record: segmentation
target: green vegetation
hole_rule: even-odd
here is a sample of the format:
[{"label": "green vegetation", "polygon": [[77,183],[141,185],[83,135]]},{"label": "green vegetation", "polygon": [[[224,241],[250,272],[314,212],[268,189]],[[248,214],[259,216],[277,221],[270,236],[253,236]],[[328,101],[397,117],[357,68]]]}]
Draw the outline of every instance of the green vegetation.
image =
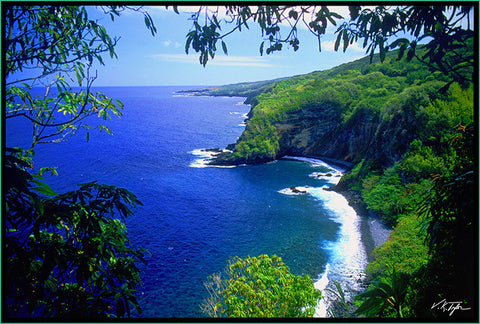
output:
[{"label": "green vegetation", "polygon": [[370,278],[374,278],[388,269],[392,269],[401,273],[412,275],[428,262],[428,247],[424,244],[425,240],[425,233],[421,234],[422,220],[412,214],[401,218],[386,242],[373,251],[373,255],[376,259],[369,263],[366,270],[367,274]]},{"label": "green vegetation", "polygon": [[313,282],[308,275],[298,276],[291,274],[289,269],[278,256],[262,255],[258,257],[250,257],[243,259],[236,257],[230,260],[224,273],[211,276],[205,284],[210,296],[202,306],[203,312],[212,317],[262,317],[266,318],[293,317],[312,317],[322,293],[314,288]]},{"label": "green vegetation", "polygon": [[[374,7],[348,6],[350,17],[343,17],[335,12],[338,8],[315,5],[305,5],[295,6],[266,4],[254,7],[244,6],[225,6],[225,10],[220,11],[218,7],[200,7],[190,17],[192,27],[187,35],[185,50],[187,54],[191,48],[200,54],[199,61],[204,67],[209,59],[213,59],[217,50],[217,42],[221,42],[223,52],[227,54],[226,38],[234,32],[241,32],[242,28],[249,29],[249,24],[256,24],[261,32],[260,55],[267,54],[283,50],[285,44],[297,51],[301,45],[297,31],[300,25],[309,30],[318,41],[320,53],[322,36],[326,34],[330,27],[339,25],[336,31],[335,52],[342,48],[345,52],[354,41],[362,44],[372,61],[376,51],[382,63],[391,50],[398,50],[397,58],[406,57],[407,61],[417,58],[433,71],[437,71],[459,83],[474,82],[472,75],[475,65],[473,51],[464,56],[463,50],[466,46],[466,42],[474,37],[473,22],[473,11],[471,5],[460,6],[430,5],[409,5],[387,6],[379,5]],[[426,42],[426,52],[418,53],[420,42]],[[224,17],[219,16],[220,12],[225,13]],[[279,28],[283,25],[290,28]],[[467,26],[461,22],[467,22]]]},{"label": "green vegetation", "polygon": [[[281,157],[282,135],[276,125],[294,112],[335,107],[332,118],[339,123],[329,135],[330,139],[363,124],[370,124],[375,131],[367,149],[342,157],[357,164],[343,179],[336,188],[353,188],[361,193],[367,206],[395,228],[388,241],[374,251],[375,260],[366,268],[372,281],[369,289],[358,296],[359,313],[374,317],[441,317],[450,315],[432,308],[432,304],[444,299],[463,302],[465,307],[475,307],[475,276],[478,236],[476,232],[478,169],[473,107],[474,31],[457,25],[460,19],[470,19],[471,7],[422,6],[378,7],[373,9],[350,6],[350,21],[338,26],[335,48],[346,50],[353,40],[360,40],[371,56],[330,70],[279,80],[237,85],[200,92],[206,94],[247,96],[252,109],[246,130],[235,146],[230,159],[238,163],[264,162]],[[122,103],[90,90],[96,77],[89,73],[94,62],[103,63],[103,53],[115,58],[115,42],[97,21],[90,20],[83,6],[16,6],[11,3],[4,6],[5,84],[5,118],[27,118],[32,124],[32,142],[29,150],[6,148],[3,155],[5,186],[3,247],[6,254],[4,263],[6,319],[34,317],[81,318],[121,317],[130,314],[131,306],[140,311],[134,292],[141,281],[136,263],[143,262],[144,251],[131,248],[122,221],[140,201],[125,189],[94,183],[81,184],[78,190],[58,195],[42,181],[42,172],[57,172],[49,166],[32,175],[33,149],[39,143],[65,141],[80,128],[91,129],[84,121],[87,116],[97,115],[105,119],[121,115]],[[308,276],[293,276],[278,256],[245,259],[233,258],[223,275],[214,275],[206,286],[211,295],[204,305],[205,313],[217,317],[310,317],[320,296]],[[217,41],[221,40],[222,49],[227,54],[226,36],[253,21],[259,24],[264,39],[260,45],[260,54],[275,52],[287,44],[298,50],[297,23],[302,21],[319,40],[330,24],[336,25],[340,16],[324,6],[293,8],[286,6],[258,6],[256,12],[245,6],[228,6],[226,20],[217,21],[218,12],[205,9],[204,26],[199,25],[201,9],[191,17],[194,26],[187,36],[186,52],[191,48],[200,53],[200,63],[205,66],[215,53]],[[293,28],[286,38],[281,38],[279,24],[287,20]],[[125,7],[109,6],[103,9],[113,20]],[[46,85],[44,97],[32,98],[31,88]],[[141,9],[148,29],[155,35],[156,29],[150,16]],[[400,31],[407,31],[414,38],[388,41]],[[221,24],[233,23],[233,29],[220,31]],[[462,311],[455,315],[472,318],[471,312]],[[26,78],[20,73],[26,70],[34,73]],[[424,47],[416,45],[429,37]],[[105,125],[98,129],[110,132]]]},{"label": "green vegetation", "polygon": [[362,302],[356,312],[359,314],[364,314],[368,317],[386,317],[401,318],[408,317],[410,309],[408,304],[406,301],[406,297],[409,291],[409,284],[410,278],[404,273],[398,273],[395,269],[391,270],[389,269],[385,276],[380,277],[373,281],[373,282],[368,290],[356,296],[356,300],[361,300]]},{"label": "green vegetation", "polygon": [[125,189],[104,185],[100,185],[95,182],[80,184],[78,190],[57,195],[49,186],[44,183],[39,175],[31,175],[28,171],[32,165],[21,154],[21,150],[9,150],[9,154],[5,156],[5,229],[3,241],[6,261],[3,265],[3,270],[7,279],[4,284],[6,303],[5,311],[10,318],[20,318],[33,317],[70,319],[120,317],[130,314],[131,305],[140,313],[139,305],[135,294],[136,288],[141,282],[139,269],[137,263],[144,263],[145,250],[132,248],[126,233],[126,228],[122,220],[133,213],[129,209],[141,203],[135,196]]},{"label": "green vegetation", "polygon": [[[232,159],[242,163],[262,162],[281,157],[281,134],[274,124],[288,119],[289,114],[307,109],[323,110],[327,103],[335,108],[328,118],[339,118],[340,122],[337,128],[337,133],[366,121],[380,124],[381,128],[398,128],[391,144],[393,151],[406,150],[410,139],[404,140],[405,136],[430,134],[436,128],[451,126],[457,122],[462,122],[465,115],[460,109],[469,109],[463,104],[470,99],[458,84],[449,84],[449,80],[439,72],[432,73],[425,65],[414,59],[410,62],[396,60],[397,53],[388,53],[383,63],[379,62],[371,64],[367,58],[326,71],[312,73],[269,83],[262,83],[264,91],[250,100],[252,107],[246,130],[234,147]],[[216,88],[201,94],[224,95],[226,90],[231,95],[244,95],[245,84],[238,87],[228,86],[224,92]],[[459,106],[455,111],[448,112],[441,106],[445,99]],[[441,93],[448,84],[450,93],[455,92],[450,99]],[[367,152],[359,152],[356,162]]]},{"label": "green vegetation", "polygon": [[[103,64],[103,54],[116,58],[115,47],[118,40],[110,37],[103,26],[89,18],[85,7],[50,5],[21,6],[12,2],[2,4],[4,26],[5,118],[24,118],[31,122],[32,140],[29,148],[4,148],[2,176],[5,180],[2,216],[4,221],[2,242],[4,254],[2,269],[5,275],[2,289],[5,305],[2,319],[15,320],[30,318],[51,318],[71,320],[117,318],[131,315],[132,308],[141,313],[135,290],[141,283],[139,263],[144,263],[145,250],[132,248],[123,219],[132,214],[130,209],[142,203],[133,194],[125,189],[91,182],[79,185],[78,190],[57,194],[43,181],[42,174],[49,171],[58,176],[57,170],[49,165],[35,174],[33,170],[34,148],[39,144],[65,141],[80,129],[85,129],[88,141],[90,130],[94,128],[85,122],[87,117],[95,115],[105,120],[122,115],[123,103],[99,93],[92,93],[91,87],[96,77],[89,71],[94,63]],[[102,9],[113,20],[127,7],[109,6]],[[143,13],[146,25],[153,35],[156,31],[149,15],[141,9],[133,9]],[[44,95],[35,97],[32,93],[32,87],[45,87]],[[111,133],[105,124],[94,127]]]}]

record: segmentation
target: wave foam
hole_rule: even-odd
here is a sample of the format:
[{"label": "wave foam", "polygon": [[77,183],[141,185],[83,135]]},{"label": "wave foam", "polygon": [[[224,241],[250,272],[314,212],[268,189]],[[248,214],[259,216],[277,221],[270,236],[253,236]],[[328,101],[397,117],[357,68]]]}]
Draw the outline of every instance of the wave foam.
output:
[{"label": "wave foam", "polygon": [[325,242],[325,247],[332,252],[329,261],[331,265],[331,275],[330,279],[339,282],[342,286],[347,300],[351,300],[355,292],[362,290],[362,283],[365,276],[364,270],[367,264],[367,256],[361,239],[360,226],[360,218],[344,196],[336,192],[324,190],[327,186],[319,188],[311,188],[309,193],[321,202],[325,209],[330,210],[329,217],[335,222],[340,224],[339,237],[335,242]]},{"label": "wave foam", "polygon": [[177,93],[174,92],[172,95],[172,97],[190,97],[194,96],[194,94],[184,93],[181,94]]},{"label": "wave foam", "polygon": [[328,217],[340,225],[338,236],[334,241],[325,241],[322,247],[330,251],[330,256],[325,271],[314,284],[315,288],[322,291],[322,298],[317,305],[314,317],[324,318],[329,316],[328,309],[337,298],[329,289],[336,290],[334,282],[339,282],[347,300],[352,300],[354,294],[362,289],[362,283],[365,276],[364,270],[367,264],[367,256],[361,239],[360,226],[360,218],[344,196],[336,192],[323,190],[339,182],[343,170],[332,166],[321,160],[312,158],[286,156],[285,158],[310,163],[315,167],[321,167],[329,171],[316,172],[310,173],[310,177],[328,181],[328,184],[321,187],[297,186],[280,190],[279,192],[286,195],[295,196],[303,194],[307,194],[319,201],[327,212]]},{"label": "wave foam", "polygon": [[295,160],[312,164],[312,166],[316,167],[321,166],[334,171],[341,174],[342,173],[342,169],[333,166],[325,162],[320,159],[304,157],[288,156],[284,156],[285,159]]},{"label": "wave foam", "polygon": [[336,257],[343,260],[345,264],[355,264],[354,259],[355,257],[364,253],[363,246],[361,243],[361,237],[359,229],[359,218],[354,209],[349,204],[346,198],[337,192],[324,190],[325,186],[318,188],[311,188],[309,193],[323,203],[325,208],[331,211],[331,219],[340,224],[340,239],[339,244],[335,244],[335,251]]},{"label": "wave foam", "polygon": [[293,187],[287,188],[277,191],[280,193],[286,195],[295,196],[308,194],[311,187],[305,186],[295,186]]},{"label": "wave foam", "polygon": [[339,182],[342,175],[342,173],[337,171],[332,171],[334,172],[314,172],[309,175],[309,177],[317,179],[325,180],[332,184],[336,185]]},{"label": "wave foam", "polygon": [[[220,153],[220,152],[216,151],[212,151],[204,149],[195,149],[195,150],[188,152],[191,154],[197,156],[199,156],[199,158],[190,163],[189,167],[198,168],[214,167],[221,168],[233,168],[236,166],[230,166],[210,165],[209,163],[214,157]],[[225,150],[221,150],[221,152],[229,152],[231,151]]]},{"label": "wave foam", "polygon": [[314,287],[322,292],[322,298],[319,302],[316,307],[315,313],[313,317],[320,318],[325,318],[329,315],[327,315],[327,310],[328,306],[325,297],[325,290],[329,283],[328,275],[330,264],[329,265],[327,262],[325,271],[318,281],[314,282]]}]

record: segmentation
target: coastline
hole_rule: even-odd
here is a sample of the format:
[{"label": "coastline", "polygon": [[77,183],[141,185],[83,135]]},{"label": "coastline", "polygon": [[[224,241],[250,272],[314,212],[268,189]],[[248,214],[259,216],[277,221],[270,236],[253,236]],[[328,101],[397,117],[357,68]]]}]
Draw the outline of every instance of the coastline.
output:
[{"label": "coastline", "polygon": [[[372,261],[373,257],[372,253],[375,248],[387,241],[392,228],[385,224],[381,218],[372,211],[368,209],[359,192],[352,189],[338,189],[336,184],[324,190],[334,191],[344,196],[350,206],[353,208],[360,219],[360,230],[361,240],[364,245],[368,262]],[[355,165],[352,163],[325,157],[319,157],[307,156],[311,158],[322,160],[331,166],[340,168],[343,172],[351,169]]]},{"label": "coastline", "polygon": [[[338,188],[336,184],[323,190],[333,191],[343,196],[346,200],[349,206],[352,207],[359,219],[359,227],[360,241],[363,245],[367,260],[367,264],[374,260],[373,251],[375,248],[387,241],[392,230],[392,228],[384,223],[379,216],[367,208],[367,206],[359,192],[351,189]],[[343,305],[330,294],[330,302],[328,306],[324,304],[323,316],[330,317],[332,312],[341,318],[347,318],[351,316],[352,306],[355,310],[353,300],[347,300],[350,310],[345,309]],[[323,160],[328,164],[333,167],[351,169],[346,165],[336,160],[331,159],[327,160],[317,156],[317,159]],[[367,289],[369,283],[365,277],[359,281],[363,292]],[[349,292],[356,294],[362,291],[351,291]],[[347,287],[343,287],[346,294],[348,292]],[[366,271],[366,264],[362,271]],[[329,289],[335,289],[333,286]],[[342,173],[346,170],[342,169]]]},{"label": "coastline", "polygon": [[[328,190],[336,192],[344,197],[349,205],[355,212],[359,220],[359,227],[360,241],[364,248],[367,264],[371,262],[374,258],[372,253],[375,248],[387,241],[392,230],[389,226],[385,225],[381,219],[374,213],[368,209],[359,192],[355,191],[351,189],[347,190],[336,190],[335,185],[326,190]],[[336,318],[350,318],[355,308],[353,299],[347,299],[348,309],[340,302],[338,301],[336,296],[329,293],[326,297],[329,301],[328,306],[324,304],[323,318],[328,317],[333,313]],[[359,280],[360,286],[355,289],[351,290],[346,287],[342,287],[345,294],[353,294],[353,296],[364,291],[368,288],[369,283],[365,276]],[[336,289],[332,286],[329,286],[330,289]],[[363,270],[365,274],[366,264]]]},{"label": "coastline", "polygon": [[[343,197],[348,205],[358,217],[357,227],[359,238],[359,244],[363,246],[366,264],[362,268],[361,272],[365,273],[367,264],[374,260],[373,252],[375,248],[387,241],[392,230],[392,228],[386,225],[381,218],[372,211],[368,209],[360,193],[352,189],[339,188],[336,183],[329,187],[322,189],[334,192]],[[327,270],[315,284],[316,288],[322,290],[323,293],[327,293],[325,302],[319,304],[314,317],[321,318],[327,318],[331,316],[332,312],[338,316],[343,316],[348,317],[352,315],[337,301],[337,297],[327,290],[331,289],[335,290],[332,279],[327,277],[328,269],[327,263]],[[327,164],[329,167],[342,173],[352,168],[352,164],[346,163],[333,159],[327,159],[323,157],[303,156],[286,156],[282,159],[288,159],[304,161],[309,160],[316,160]],[[346,299],[349,305],[354,305],[353,296],[366,290],[369,284],[364,275],[356,281],[358,282],[350,287],[348,284],[342,287],[345,294],[351,297]],[[355,273],[350,273],[349,276],[353,277]]]},{"label": "coastline", "polygon": [[349,204],[355,211],[359,217],[360,221],[360,230],[361,240],[364,245],[368,262],[372,261],[373,257],[372,253],[375,248],[387,241],[392,228],[384,224],[380,217],[373,212],[367,209],[367,207],[361,196],[358,192],[351,189],[337,191],[333,186],[331,190],[333,190],[341,194],[345,197]]},{"label": "coastline", "polygon": [[[351,189],[338,188],[336,184],[322,190],[335,192],[343,197],[358,217],[358,224],[359,244],[363,245],[367,264],[374,259],[372,252],[375,248],[387,241],[392,230],[392,228],[384,224],[380,217],[368,209],[359,192]],[[342,173],[351,169],[352,165],[348,163],[341,163],[342,161],[321,157],[305,156],[286,156],[281,159],[313,162],[309,160],[316,160],[329,166],[329,167]],[[232,167],[237,164],[218,163],[221,155],[229,152],[217,148],[215,149],[206,149],[200,150],[196,155],[202,154],[205,160],[201,167]],[[332,309],[337,315],[342,314],[342,307],[335,300],[335,296],[330,296],[328,304],[318,305],[316,316],[322,318],[328,317],[329,312],[328,309]],[[351,291],[348,288],[349,294],[356,294],[366,289],[369,283],[363,278],[358,280],[359,285]],[[316,283],[322,286],[322,291],[327,288],[331,290],[336,288],[330,285],[327,287],[329,280],[327,277],[328,267],[321,279]],[[296,188],[300,194],[304,193],[300,187],[288,188],[294,191]],[[347,287],[344,287],[344,291],[346,292]],[[362,270],[364,273],[366,265]],[[221,158],[219,162],[224,162]],[[347,303],[352,303],[352,300]],[[343,315],[348,316],[348,314]]]}]

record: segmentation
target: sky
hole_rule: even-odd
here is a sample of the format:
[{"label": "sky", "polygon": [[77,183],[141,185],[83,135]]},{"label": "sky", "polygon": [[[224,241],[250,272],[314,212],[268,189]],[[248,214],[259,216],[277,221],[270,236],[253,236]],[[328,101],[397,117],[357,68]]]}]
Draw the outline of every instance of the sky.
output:
[{"label": "sky", "polygon": [[[296,52],[290,47],[285,45],[281,52],[260,56],[259,48],[263,39],[259,29],[253,22],[249,24],[250,29],[234,32],[225,39],[229,55],[224,55],[220,43],[215,58],[204,67],[199,63],[198,56],[192,49],[187,56],[185,52],[186,35],[192,29],[192,21],[188,19],[193,7],[179,7],[180,14],[176,14],[171,7],[168,11],[163,7],[145,7],[151,16],[157,29],[157,33],[154,37],[145,26],[144,17],[141,13],[131,11],[124,12],[112,22],[109,16],[104,15],[98,8],[92,7],[88,9],[91,18],[98,18],[100,23],[105,27],[110,36],[120,37],[116,50],[118,59],[109,59],[108,54],[104,56],[105,66],[95,66],[98,76],[94,86],[156,86],[171,85],[180,86],[219,85],[266,80],[297,75],[330,68],[365,56],[365,50],[355,44],[347,49],[346,53],[333,51],[335,27],[329,29],[322,39],[322,51],[318,52],[318,39],[305,28],[299,28],[300,49]],[[349,14],[347,7],[336,7],[334,11],[345,17]],[[282,36],[289,32],[282,27]]]}]

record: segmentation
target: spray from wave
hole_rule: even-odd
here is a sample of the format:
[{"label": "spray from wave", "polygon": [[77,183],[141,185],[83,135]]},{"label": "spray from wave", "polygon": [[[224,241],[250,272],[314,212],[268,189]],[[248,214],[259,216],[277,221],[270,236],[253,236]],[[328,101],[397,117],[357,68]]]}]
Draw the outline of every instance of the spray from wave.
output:
[{"label": "spray from wave", "polygon": [[236,166],[227,166],[215,165],[209,164],[213,159],[215,156],[222,152],[230,152],[227,150],[215,150],[201,149],[197,149],[190,152],[189,153],[198,157],[198,158],[191,162],[189,166],[193,168],[204,168],[208,167],[227,168],[233,168]]}]

